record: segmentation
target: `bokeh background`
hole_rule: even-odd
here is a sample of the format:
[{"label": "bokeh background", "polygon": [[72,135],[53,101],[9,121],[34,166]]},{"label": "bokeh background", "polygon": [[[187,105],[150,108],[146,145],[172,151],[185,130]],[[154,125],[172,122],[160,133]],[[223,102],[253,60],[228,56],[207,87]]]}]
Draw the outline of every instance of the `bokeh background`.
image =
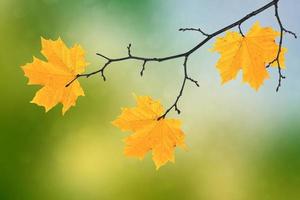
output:
[{"label": "bokeh background", "polygon": [[[241,76],[236,80],[222,86],[215,64],[220,55],[209,52],[213,42],[211,41],[191,57],[189,65],[190,74],[201,83],[201,87],[197,88],[189,84],[179,105],[183,112],[179,117],[183,120],[188,152],[176,149],[176,163],[167,165],[156,171],[150,154],[142,161],[124,157],[123,152],[123,138],[130,134],[121,132],[109,123],[120,113],[120,107],[134,105],[132,94],[153,96],[167,106],[171,104],[178,92],[182,79],[182,60],[148,64],[143,79],[139,75],[141,63],[132,61],[112,65],[107,71],[108,81],[104,83],[100,76],[80,80],[87,96],[78,99],[77,106],[72,108],[63,118],[60,105],[45,115],[43,108],[29,103],[39,87],[28,86],[20,66],[32,61],[32,55],[42,58],[40,51],[40,36],[55,40],[60,36],[70,46],[78,42],[87,50],[87,59],[91,64],[86,71],[93,71],[105,62],[94,54],[99,52],[112,57],[126,56],[126,46],[130,43],[134,44],[132,50],[135,55],[162,56],[179,53],[188,50],[202,39],[201,34],[188,32],[182,33],[176,30],[182,27],[200,27],[210,33],[242,17],[249,12],[267,3],[269,0],[163,0],[63,0],[0,0],[0,73],[0,200],[113,200],[155,199],[214,200],[300,200],[300,42],[287,35],[284,42],[289,51],[286,57],[287,70],[283,71],[287,77],[279,93],[275,92],[277,81],[277,70],[270,69],[271,77],[258,92],[254,91],[247,85],[241,83]],[[280,5],[280,13],[285,26],[300,34],[300,0],[281,0]],[[277,28],[273,9],[270,9],[243,24],[245,32],[257,19],[263,25]],[[178,117],[173,112],[170,116]]]}]

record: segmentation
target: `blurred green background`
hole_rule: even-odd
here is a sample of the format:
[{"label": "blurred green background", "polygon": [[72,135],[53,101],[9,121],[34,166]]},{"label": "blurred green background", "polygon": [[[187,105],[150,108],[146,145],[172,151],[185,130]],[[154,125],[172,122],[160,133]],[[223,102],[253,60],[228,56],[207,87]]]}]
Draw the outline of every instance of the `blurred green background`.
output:
[{"label": "blurred green background", "polygon": [[[111,126],[110,122],[120,113],[120,107],[134,105],[132,93],[139,95],[149,95],[161,100],[166,106],[171,104],[178,92],[182,78],[182,60],[148,64],[143,79],[139,75],[141,62],[128,62],[112,65],[107,71],[108,81],[104,83],[100,76],[80,80],[87,96],[78,99],[77,106],[73,108],[62,118],[60,105],[46,114],[42,108],[29,103],[39,87],[28,86],[20,66],[32,61],[32,55],[42,58],[40,54],[40,36],[54,40],[60,36],[70,46],[78,42],[86,49],[88,60],[91,64],[86,71],[93,71],[105,62],[94,54],[98,52],[114,57],[126,56],[126,46],[130,43],[134,44],[132,50],[135,55],[162,56],[183,52],[198,43],[203,37],[197,33],[181,33],[176,30],[182,27],[201,27],[207,32],[212,32],[238,19],[247,13],[265,4],[268,0],[191,0],[187,1],[177,0],[75,0],[0,0],[0,70],[1,74],[0,83],[1,96],[0,103],[0,200],[91,200],[178,199],[195,200],[296,200],[300,198],[300,42],[287,35],[285,45],[289,50],[286,59],[287,70],[283,73],[287,76],[279,93],[275,92],[277,81],[277,71],[270,68],[271,77],[257,93],[241,82],[241,75],[237,80],[222,86],[215,64],[220,55],[209,52],[213,41],[207,44],[190,59],[190,74],[202,84],[199,89],[190,84],[180,102],[180,106],[183,112],[180,117],[184,122],[184,130],[189,151],[176,150],[176,163],[167,165],[156,171],[150,155],[141,161],[123,156],[123,144],[122,139],[128,135]],[[300,34],[300,0],[282,0],[279,5],[282,19],[287,28]],[[274,10],[270,9],[245,23],[242,28],[246,30],[258,19],[262,25],[277,27],[274,17]]]}]

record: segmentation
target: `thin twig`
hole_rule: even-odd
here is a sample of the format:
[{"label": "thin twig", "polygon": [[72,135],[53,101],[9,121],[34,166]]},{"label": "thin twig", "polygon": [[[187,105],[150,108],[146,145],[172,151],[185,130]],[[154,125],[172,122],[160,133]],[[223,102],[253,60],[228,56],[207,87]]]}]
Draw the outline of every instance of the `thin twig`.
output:
[{"label": "thin twig", "polygon": [[141,78],[142,77],[144,73],[147,61],[145,60],[143,63],[141,72],[140,73]]},{"label": "thin twig", "polygon": [[277,20],[278,24],[280,28],[280,35],[278,51],[277,55],[272,64],[275,62],[277,63],[278,73],[278,84],[276,88],[276,92],[278,92],[281,86],[282,82],[282,80],[286,78],[282,73],[282,70],[280,60],[281,52],[282,54],[283,36],[284,32],[291,34],[296,38],[297,38],[296,34],[286,29],[283,25],[281,21],[281,20],[278,9],[278,1],[277,1],[274,6],[275,10],[275,16]]},{"label": "thin twig", "polygon": [[198,29],[194,28],[181,28],[178,30],[183,32],[188,31],[194,31],[199,32],[203,35],[207,37],[210,35],[208,34],[203,31],[201,30],[203,29],[197,28]]}]

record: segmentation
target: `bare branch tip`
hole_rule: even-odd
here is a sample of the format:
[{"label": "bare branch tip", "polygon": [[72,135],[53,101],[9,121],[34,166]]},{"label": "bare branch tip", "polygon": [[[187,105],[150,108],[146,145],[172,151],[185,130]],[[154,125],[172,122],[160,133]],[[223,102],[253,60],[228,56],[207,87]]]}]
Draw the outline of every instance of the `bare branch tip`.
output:
[{"label": "bare branch tip", "polygon": [[131,57],[131,50],[132,44],[130,42],[129,45],[127,47],[128,52],[128,56]]},{"label": "bare branch tip", "polygon": [[294,36],[295,39],[299,38],[298,37],[296,33],[288,30],[284,28],[283,31],[293,36]]},{"label": "bare branch tip", "polygon": [[111,60],[111,59],[107,57],[102,54],[98,53],[95,54],[109,61]]},{"label": "bare branch tip", "polygon": [[106,78],[104,74],[104,69],[106,68],[103,68],[99,71],[101,76],[102,76],[104,82],[105,80],[106,82]]},{"label": "bare branch tip", "polygon": [[191,82],[193,83],[198,87],[200,87],[199,83],[197,83],[199,82],[189,77],[185,78],[187,79]]},{"label": "bare branch tip", "polygon": [[141,78],[144,74],[145,68],[147,61],[145,59],[142,66],[142,71],[141,69],[140,73]]},{"label": "bare branch tip", "polygon": [[206,33],[199,28],[198,29],[194,28],[181,28],[178,30],[183,32],[188,31],[194,31],[199,32],[203,35],[207,37],[211,36],[210,35]]},{"label": "bare branch tip", "polygon": [[179,116],[180,113],[181,115],[181,110],[178,108],[177,103],[174,105],[175,110]]}]

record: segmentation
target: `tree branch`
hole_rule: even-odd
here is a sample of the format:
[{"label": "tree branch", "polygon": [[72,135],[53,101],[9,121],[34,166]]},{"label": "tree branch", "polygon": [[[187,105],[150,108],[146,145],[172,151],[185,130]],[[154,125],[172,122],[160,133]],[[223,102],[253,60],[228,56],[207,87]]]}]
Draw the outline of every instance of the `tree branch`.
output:
[{"label": "tree branch", "polygon": [[140,75],[143,76],[145,69],[146,64],[149,62],[161,62],[183,58],[184,60],[183,66],[184,72],[184,78],[178,95],[176,98],[174,103],[167,109],[163,115],[158,118],[158,120],[166,117],[166,116],[173,108],[179,115],[181,111],[178,107],[178,104],[183,94],[187,80],[193,83],[199,87],[199,83],[195,80],[189,77],[187,72],[188,70],[188,65],[187,65],[189,57],[192,54],[204,45],[213,38],[237,26],[241,35],[244,36],[244,35],[241,29],[241,26],[244,22],[253,17],[273,6],[275,7],[275,15],[280,26],[281,32],[279,45],[280,47],[277,56],[271,64],[277,61],[279,74],[279,82],[276,90],[278,91],[281,85],[281,81],[284,77],[281,72],[281,69],[279,61],[283,39],[283,33],[285,32],[291,34],[296,38],[297,38],[296,34],[284,28],[281,22],[278,12],[278,4],[279,0],[273,0],[267,4],[248,14],[242,18],[214,32],[215,33],[208,34],[201,29],[189,28],[182,28],[178,31],[196,31],[200,33],[206,37],[195,46],[189,50],[185,52],[178,54],[172,55],[165,57],[146,57],[134,56],[131,51],[131,44],[127,47],[127,51],[128,55],[126,57],[116,58],[110,58],[99,53],[96,54],[103,58],[107,61],[99,70],[89,73],[83,74],[79,74],[71,81],[66,85],[66,87],[70,86],[73,82],[79,78],[84,77],[88,78],[93,75],[100,74],[105,82],[106,81],[105,72],[106,69],[110,64],[120,62],[127,60],[136,60],[142,62],[142,70],[140,71]]},{"label": "tree branch", "polygon": [[282,80],[286,78],[282,73],[280,60],[280,56],[282,52],[283,36],[284,32],[288,33],[292,35],[296,38],[297,38],[297,35],[294,33],[290,31],[285,28],[284,27],[281,21],[278,9],[278,1],[277,1],[274,6],[275,10],[275,16],[279,25],[280,29],[280,33],[279,46],[277,56],[273,62],[277,62],[278,74],[278,84],[276,90],[276,92],[278,92],[281,86]]}]

